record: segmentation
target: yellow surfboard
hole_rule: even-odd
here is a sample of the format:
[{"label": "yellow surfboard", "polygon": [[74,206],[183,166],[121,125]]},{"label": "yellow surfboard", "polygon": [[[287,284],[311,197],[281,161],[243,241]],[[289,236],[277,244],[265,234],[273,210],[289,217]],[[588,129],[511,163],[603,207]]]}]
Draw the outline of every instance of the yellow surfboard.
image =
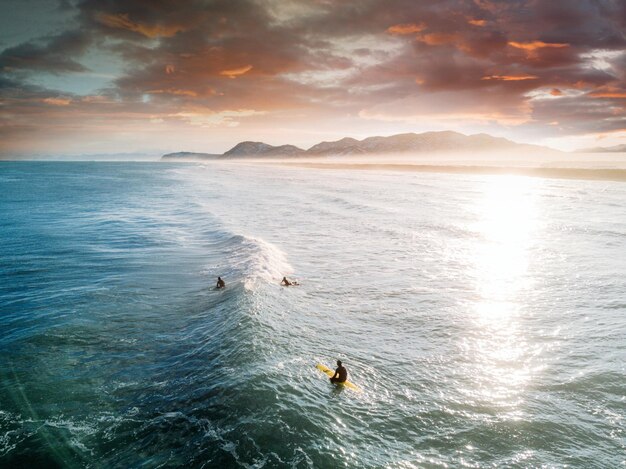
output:
[{"label": "yellow surfboard", "polygon": [[[324,365],[322,364],[317,364],[316,367],[318,369],[324,373],[329,377],[333,376],[335,372]],[[349,381],[346,381],[342,383],[335,383],[344,386],[353,390],[356,391],[360,392],[361,390],[359,387]]]}]

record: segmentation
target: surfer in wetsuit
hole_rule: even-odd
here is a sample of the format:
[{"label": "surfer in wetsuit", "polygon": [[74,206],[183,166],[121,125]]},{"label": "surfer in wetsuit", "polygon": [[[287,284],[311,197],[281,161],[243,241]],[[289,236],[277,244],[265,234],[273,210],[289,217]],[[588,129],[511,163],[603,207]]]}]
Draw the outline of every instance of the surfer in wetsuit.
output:
[{"label": "surfer in wetsuit", "polygon": [[337,369],[335,370],[335,374],[330,379],[331,383],[344,383],[347,379],[348,372],[347,372],[346,368],[342,366],[342,362],[339,360],[337,360]]},{"label": "surfer in wetsuit", "polygon": [[285,277],[284,276],[281,282],[281,285],[287,286],[294,285]]},{"label": "surfer in wetsuit", "polygon": [[225,287],[225,283],[222,278],[218,276],[218,278],[216,286],[217,289],[220,289]]}]

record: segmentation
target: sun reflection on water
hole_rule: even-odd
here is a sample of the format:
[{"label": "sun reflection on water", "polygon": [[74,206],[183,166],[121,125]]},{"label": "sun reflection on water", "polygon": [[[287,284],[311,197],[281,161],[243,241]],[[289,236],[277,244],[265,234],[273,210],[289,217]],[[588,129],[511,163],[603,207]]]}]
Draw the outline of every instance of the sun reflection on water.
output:
[{"label": "sun reflection on water", "polygon": [[471,309],[475,330],[472,341],[467,344],[477,363],[478,395],[496,405],[515,408],[519,403],[520,392],[529,377],[525,362],[527,343],[524,331],[520,325],[520,311],[523,307],[525,292],[531,287],[531,280],[528,274],[529,256],[536,225],[536,204],[535,195],[540,179],[511,176],[493,178],[486,183],[482,197],[478,198],[474,209],[478,219],[473,229],[479,235],[471,264],[476,296]]}]

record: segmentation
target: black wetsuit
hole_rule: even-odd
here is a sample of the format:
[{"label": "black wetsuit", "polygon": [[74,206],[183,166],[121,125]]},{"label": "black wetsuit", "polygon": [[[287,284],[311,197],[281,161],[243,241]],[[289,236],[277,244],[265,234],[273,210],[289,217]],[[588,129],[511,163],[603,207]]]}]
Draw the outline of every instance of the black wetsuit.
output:
[{"label": "black wetsuit", "polygon": [[342,383],[346,381],[347,379],[347,373],[348,375],[346,368],[342,366],[341,366],[336,369],[335,374],[330,380],[334,383]]}]

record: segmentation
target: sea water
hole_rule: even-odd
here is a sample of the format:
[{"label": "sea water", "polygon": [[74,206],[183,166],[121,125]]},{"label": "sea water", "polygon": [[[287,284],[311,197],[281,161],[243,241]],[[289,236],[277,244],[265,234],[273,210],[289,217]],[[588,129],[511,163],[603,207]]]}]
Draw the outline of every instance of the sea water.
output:
[{"label": "sea water", "polygon": [[[619,467],[626,462],[626,183],[548,179],[525,177],[382,171],[318,170],[265,165],[144,163],[23,163],[0,163],[0,467],[390,467]],[[331,385],[315,364],[333,367],[340,358],[362,393]],[[300,281],[299,287],[280,287],[282,276]],[[215,290],[217,275],[226,281],[226,289]]]}]

